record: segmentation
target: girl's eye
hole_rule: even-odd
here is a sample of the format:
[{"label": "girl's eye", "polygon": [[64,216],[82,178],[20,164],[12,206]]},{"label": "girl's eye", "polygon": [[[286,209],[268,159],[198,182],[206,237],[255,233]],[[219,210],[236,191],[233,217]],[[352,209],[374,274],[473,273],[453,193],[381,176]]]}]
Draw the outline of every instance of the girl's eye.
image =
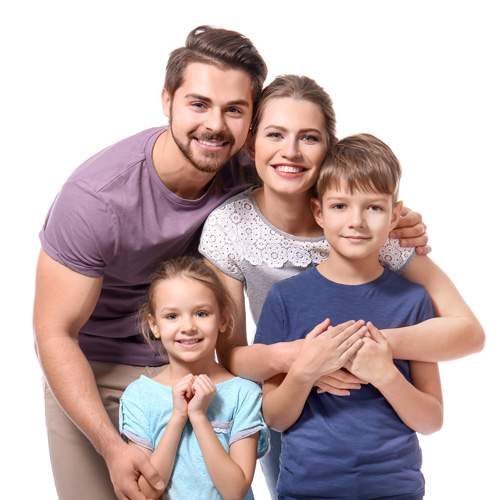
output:
[{"label": "girl's eye", "polygon": [[196,315],[199,317],[203,318],[208,316],[208,313],[204,311],[199,311]]},{"label": "girl's eye", "polygon": [[166,319],[169,320],[173,321],[174,320],[178,317],[177,314],[173,313],[171,313],[166,315]]}]

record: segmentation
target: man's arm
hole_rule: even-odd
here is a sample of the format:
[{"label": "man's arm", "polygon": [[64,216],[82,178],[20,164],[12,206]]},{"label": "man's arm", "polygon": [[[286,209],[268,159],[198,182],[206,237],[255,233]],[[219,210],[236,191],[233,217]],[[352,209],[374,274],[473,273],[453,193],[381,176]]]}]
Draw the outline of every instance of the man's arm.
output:
[{"label": "man's arm", "polygon": [[154,484],[161,480],[145,455],[140,450],[126,445],[119,436],[108,416],[100,399],[92,370],[78,343],[78,333],[95,308],[102,286],[102,278],[91,278],[75,272],[52,259],[42,250],[39,257],[36,278],[36,287],[33,318],[35,338],[35,348],[46,379],[57,400],[68,415],[87,437],[106,461],[118,497],[141,500],[145,498],[139,491],[137,484],[139,473],[145,476]]},{"label": "man's arm", "polygon": [[457,359],[482,350],[484,346],[485,336],[483,328],[450,279],[429,257],[417,256],[403,274],[404,278],[424,286],[431,297],[437,317],[423,322],[415,326],[383,331],[390,344],[395,359],[404,359],[420,361],[435,362]]}]

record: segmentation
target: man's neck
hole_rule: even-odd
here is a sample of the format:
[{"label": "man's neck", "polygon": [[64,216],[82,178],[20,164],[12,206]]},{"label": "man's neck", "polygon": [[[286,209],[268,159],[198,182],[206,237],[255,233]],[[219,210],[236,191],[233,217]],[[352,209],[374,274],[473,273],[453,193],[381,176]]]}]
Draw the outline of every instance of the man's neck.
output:
[{"label": "man's neck", "polygon": [[153,149],[152,156],[153,164],[158,176],[164,185],[173,193],[181,198],[193,200],[201,197],[206,191],[215,175],[215,173],[210,173],[202,172],[194,167],[191,163],[182,153],[176,145],[170,135],[168,129],[158,137]]}]

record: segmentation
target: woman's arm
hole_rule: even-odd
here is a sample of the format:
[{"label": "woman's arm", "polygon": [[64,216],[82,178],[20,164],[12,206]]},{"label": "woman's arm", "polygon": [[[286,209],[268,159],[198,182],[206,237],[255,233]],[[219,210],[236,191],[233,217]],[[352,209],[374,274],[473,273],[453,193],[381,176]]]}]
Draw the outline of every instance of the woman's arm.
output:
[{"label": "woman's arm", "polygon": [[433,362],[457,359],[482,350],[485,342],[485,334],[479,322],[450,279],[429,257],[417,255],[403,275],[404,278],[424,286],[431,297],[437,317],[426,321],[414,326],[383,331],[390,344],[395,359],[403,359]]},{"label": "woman's arm", "polygon": [[403,422],[413,430],[422,434],[430,434],[440,429],[443,422],[443,404],[439,371],[437,363],[415,362],[410,362],[411,377],[413,385],[406,379],[393,363],[391,350],[389,344],[383,335],[372,324],[368,323],[370,338],[366,338],[362,347],[349,363],[349,369],[358,376],[365,379],[377,388],[391,405]]},{"label": "woman's arm", "polygon": [[350,321],[334,327],[328,327],[330,320],[326,320],[318,325],[307,335],[296,360],[292,365],[287,375],[280,374],[265,382],[263,390],[263,413],[266,423],[271,427],[279,431],[284,431],[294,424],[302,412],[304,405],[311,390],[319,378],[342,368],[350,357],[354,355],[364,342],[360,339],[366,334],[366,328],[363,321],[354,322]]},{"label": "woman's arm", "polygon": [[257,344],[248,346],[246,331],[245,301],[244,290],[242,282],[225,274],[205,258],[205,263],[214,270],[227,289],[233,301],[235,308],[235,327],[230,338],[220,334],[217,346],[218,361],[233,374],[256,382],[260,382],[268,379],[279,373],[287,372],[297,356],[300,346],[300,342],[279,343],[271,345]]}]

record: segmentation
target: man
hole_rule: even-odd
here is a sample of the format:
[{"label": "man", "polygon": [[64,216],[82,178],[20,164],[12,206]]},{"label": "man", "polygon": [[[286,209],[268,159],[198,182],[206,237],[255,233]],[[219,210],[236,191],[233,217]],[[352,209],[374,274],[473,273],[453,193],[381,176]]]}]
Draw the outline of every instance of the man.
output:
[{"label": "man", "polygon": [[[194,30],[187,36],[186,45],[170,54],[162,98],[164,113],[169,119],[169,127],[148,130],[115,144],[91,158],[77,169],[63,186],[50,211],[40,235],[42,246],[38,264],[34,316],[36,347],[46,380],[46,416],[52,465],[59,499],[119,499],[145,500],[137,485],[137,478],[142,474],[153,487],[162,488],[161,480],[143,453],[124,443],[117,431],[119,398],[127,385],[142,374],[152,376],[165,361],[153,354],[137,335],[135,314],[146,293],[149,276],[158,262],[195,251],[202,224],[210,211],[246,186],[239,175],[245,158],[240,152],[245,142],[253,111],[267,73],[266,65],[250,41],[238,33],[204,26]],[[410,229],[409,237],[423,233],[421,229]]]}]

